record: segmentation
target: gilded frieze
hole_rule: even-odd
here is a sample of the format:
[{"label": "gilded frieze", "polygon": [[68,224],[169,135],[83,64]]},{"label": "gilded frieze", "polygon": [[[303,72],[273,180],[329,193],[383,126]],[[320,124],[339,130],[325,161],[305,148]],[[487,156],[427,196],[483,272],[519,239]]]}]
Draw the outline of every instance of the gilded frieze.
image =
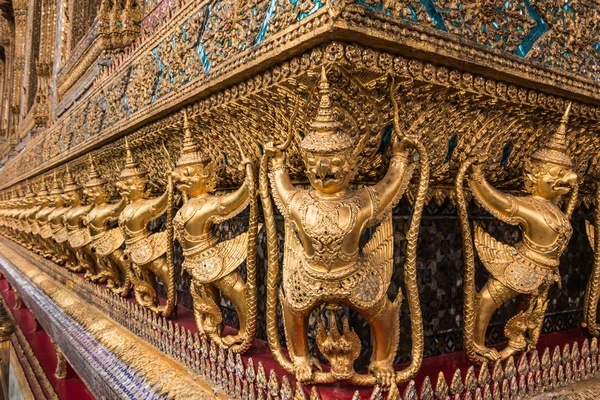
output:
[{"label": "gilded frieze", "polygon": [[[422,11],[423,6],[406,3],[399,8],[409,7],[403,11],[390,3],[360,2],[355,4],[335,2],[330,5],[326,3],[307,1],[298,3],[281,2],[267,7],[261,2],[245,4],[239,11],[243,17],[232,17],[231,11],[240,7],[234,2],[196,6],[192,3],[182,8],[169,24],[164,25],[120,66],[111,68],[111,73],[100,78],[90,96],[70,113],[84,113],[85,104],[91,104],[93,109],[86,123],[87,136],[94,136],[102,129],[103,109],[116,110],[115,115],[109,116],[113,128],[104,133],[108,137],[147,118],[150,106],[155,113],[183,97],[182,87],[188,93],[196,92],[205,82],[234,68],[240,68],[255,58],[264,58],[265,50],[277,49],[296,36],[306,34],[306,27],[314,28],[328,22],[327,14],[319,11],[329,8],[331,16],[343,21],[354,21],[352,26],[360,29],[365,24],[375,28],[374,34],[400,34],[410,38],[414,36],[412,32],[397,30],[393,18],[397,13],[402,21],[410,21],[410,28],[417,31],[438,22],[440,16],[448,15],[444,21],[448,31],[455,29],[471,32],[471,37],[460,34],[476,42],[484,42],[495,49],[506,51],[513,50],[520,39],[531,36],[527,30],[532,30],[530,18],[534,4],[510,2],[496,9],[488,7],[479,8],[469,5],[436,3],[437,11],[428,6]],[[588,50],[576,52],[586,57],[589,67],[579,67],[576,61],[569,61],[570,69],[579,72],[593,70],[597,57],[593,45],[596,29],[592,23],[586,25],[584,21],[593,21],[594,11],[587,6],[574,4],[572,15],[577,15],[576,28],[569,46]],[[518,63],[497,53],[485,54],[479,47],[472,55],[500,63],[500,68],[519,70],[518,74],[541,76],[545,74],[522,68]],[[497,88],[488,78],[473,82],[473,87],[483,93],[502,96],[517,88],[499,82]],[[453,38],[437,39],[433,36],[419,34],[419,40],[459,53],[466,43],[459,44]],[[569,85],[579,91],[594,91],[593,87],[577,80],[560,78],[556,81],[562,85]],[[532,48],[549,59],[542,41],[562,33],[558,27],[544,35]],[[143,95],[133,100],[133,107],[128,106],[130,96],[118,97],[133,78],[137,83],[129,90]],[[459,81],[470,77],[441,70],[439,80]],[[517,93],[521,102],[539,103],[530,89]],[[104,99],[117,80],[121,82],[111,99]],[[241,35],[242,26],[254,33],[254,40],[247,34]],[[266,46],[264,51],[247,51],[255,45]],[[273,43],[282,29],[290,34]],[[262,24],[256,23],[256,16],[263,13]],[[402,18],[409,10],[415,18]],[[148,70],[136,71],[142,64],[147,66]],[[56,127],[52,127],[45,135],[52,135]],[[516,37],[506,37],[507,32],[514,32]],[[579,110],[575,103],[573,111],[576,116]],[[219,64],[229,65],[227,69],[219,68]],[[451,22],[453,17],[463,22]],[[56,125],[66,123],[60,119]],[[121,122],[115,126],[113,119]],[[421,14],[426,24],[419,19]]]},{"label": "gilded frieze", "polygon": [[193,78],[202,74],[209,68],[208,64],[204,68],[201,52],[200,41],[203,31],[203,25],[206,19],[208,7],[202,7],[199,11],[195,13],[177,29],[168,35],[165,41],[161,42],[154,51],[157,55],[158,62],[162,65],[159,83],[155,93],[150,93],[151,97],[147,101],[154,101],[157,97],[161,97],[177,89],[192,80]]},{"label": "gilded frieze", "polygon": [[538,11],[549,28],[548,33],[536,41],[527,57],[540,62],[547,66],[561,69],[589,77],[596,80],[600,79],[600,12],[597,7],[582,0],[564,2],[559,0],[543,1],[535,0],[531,3]]},{"label": "gilded frieze", "polygon": [[446,0],[419,2],[408,1],[356,0],[356,3],[373,10],[408,21],[432,27],[437,30],[450,33],[476,43],[539,62],[546,66],[570,72],[596,80],[599,75],[598,63],[600,40],[600,26],[598,22],[598,11],[593,4],[584,0],[554,1],[525,0],[507,1],[482,1]]},{"label": "gilded frieze", "polygon": [[160,69],[158,63],[154,54],[147,54],[143,57],[141,62],[132,67],[129,84],[127,86],[126,96],[129,113],[134,113],[150,102],[154,94]]},{"label": "gilded frieze", "polygon": [[[283,140],[278,129],[264,131],[265,120],[273,127],[285,126],[296,96],[302,95],[298,121],[298,132],[305,131],[306,116],[316,112],[314,73],[322,63],[335,63],[331,78],[335,110],[348,132],[370,132],[364,156],[370,163],[361,163],[360,180],[374,179],[378,166],[386,161],[380,150],[382,141],[388,140],[384,115],[389,112],[389,103],[384,102],[387,74],[400,77],[400,101],[404,104],[416,104],[415,108],[404,107],[400,110],[403,120],[410,121],[423,114],[421,125],[426,143],[432,150],[432,177],[434,184],[450,186],[459,161],[481,138],[473,134],[485,120],[502,115],[491,122],[496,128],[506,130],[506,121],[516,120],[515,124],[501,136],[500,150],[494,157],[492,181],[502,180],[504,187],[518,187],[523,164],[521,150],[538,144],[540,135],[555,124],[555,116],[565,106],[562,98],[447,68],[404,58],[358,46],[334,42],[278,65],[247,81],[211,96],[189,108],[190,118],[200,118],[196,128],[202,143],[220,165],[219,184],[242,181],[239,172],[227,164],[235,162],[235,154],[227,154],[220,141],[230,129],[247,138],[247,154],[260,155],[259,144],[271,139]],[[182,129],[182,114],[175,114],[145,126],[131,136],[132,145],[144,142],[143,150],[153,161],[148,163],[155,189],[164,184],[163,168],[158,160],[166,154],[161,143],[165,142],[172,159],[178,151],[180,140],[173,132]],[[574,140],[571,145],[578,173],[585,172],[596,145],[592,141],[599,111],[596,107],[574,102],[571,113],[572,119],[568,129]],[[104,124],[106,101],[102,96],[85,108],[85,127],[88,137],[93,137]],[[106,172],[116,178],[116,166],[109,167],[112,154],[122,156],[123,152],[108,144],[96,155],[107,159]],[[58,146],[53,130],[44,143],[43,162],[49,163]],[[37,158],[30,158],[26,165],[22,156],[5,169],[7,174],[30,170]],[[296,152],[290,153],[292,174],[298,172],[299,159]],[[34,153],[37,145],[32,143],[29,153]],[[590,179],[595,172],[592,168],[585,179]]]}]

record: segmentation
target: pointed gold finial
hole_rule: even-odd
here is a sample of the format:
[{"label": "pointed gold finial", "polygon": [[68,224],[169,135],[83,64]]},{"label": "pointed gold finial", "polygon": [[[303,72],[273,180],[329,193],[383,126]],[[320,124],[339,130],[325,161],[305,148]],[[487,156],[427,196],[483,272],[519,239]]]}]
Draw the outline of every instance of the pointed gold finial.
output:
[{"label": "pointed gold finial", "polygon": [[572,104],[569,102],[564,114],[561,118],[558,128],[545,144],[531,156],[532,159],[540,162],[549,163],[569,168],[573,168],[573,162],[567,152],[568,148],[567,131],[567,125],[569,121],[569,116]]},{"label": "pointed gold finial", "polygon": [[27,178],[25,181],[25,196],[26,198],[30,198],[35,197],[35,195],[31,189],[31,187],[30,183]]},{"label": "pointed gold finial", "polygon": [[317,113],[310,125],[313,131],[306,135],[300,144],[302,150],[314,153],[327,153],[343,151],[352,147],[354,144],[353,140],[344,132],[340,132],[340,122],[335,119],[331,98],[331,89],[327,77],[325,67],[322,67],[321,72],[319,86],[318,84],[320,98]]},{"label": "pointed gold finial", "polygon": [[63,193],[65,193],[80,189],[81,188],[74,180],[70,172],[69,166],[67,164],[66,168],[65,177],[65,181],[63,191]]},{"label": "pointed gold finial", "polygon": [[53,184],[52,188],[50,192],[50,195],[53,195],[62,194],[62,189],[60,186],[57,176],[56,170],[54,170],[53,173]]},{"label": "pointed gold finial", "polygon": [[97,170],[91,153],[88,153],[89,168],[87,180],[84,185],[86,188],[90,188],[104,185],[108,182],[100,176]]},{"label": "pointed gold finial", "polygon": [[38,196],[46,196],[49,194],[45,178],[43,177],[42,176],[41,182],[40,189],[38,192]]},{"label": "pointed gold finial", "polygon": [[182,145],[182,152],[180,157],[177,162],[177,166],[180,167],[188,165],[201,164],[208,164],[211,160],[209,156],[201,151],[194,140],[189,123],[187,111],[184,108],[184,126],[183,124],[184,135]]},{"label": "pointed gold finial", "polygon": [[130,147],[129,142],[127,137],[125,137],[125,144],[126,154],[125,167],[121,171],[120,176],[119,174],[120,179],[131,177],[142,177],[147,175],[147,171],[140,167],[135,161]]}]

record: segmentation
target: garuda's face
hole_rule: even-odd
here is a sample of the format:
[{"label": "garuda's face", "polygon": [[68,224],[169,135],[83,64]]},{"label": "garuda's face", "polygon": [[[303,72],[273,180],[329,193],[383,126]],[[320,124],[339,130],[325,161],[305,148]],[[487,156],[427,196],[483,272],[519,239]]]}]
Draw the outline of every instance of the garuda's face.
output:
[{"label": "garuda's face", "polygon": [[147,177],[142,177],[134,176],[132,177],[128,177],[121,180],[116,184],[117,189],[122,197],[127,199],[133,201],[140,199],[144,197],[147,183]]},{"label": "garuda's face", "polygon": [[53,196],[53,205],[59,207],[63,205],[63,203],[62,194],[57,194]]},{"label": "garuda's face", "polygon": [[172,174],[173,182],[178,190],[189,195],[196,196],[206,193],[208,190],[208,182],[207,178],[210,173],[210,169],[204,167],[200,164],[196,165],[189,165],[175,168]]},{"label": "garuda's face", "polygon": [[75,190],[64,193],[62,194],[63,202],[68,206],[72,206],[76,205],[79,201],[79,197],[76,190]]},{"label": "garuda's face", "polygon": [[49,196],[48,197],[48,205],[51,207],[56,206],[56,197],[55,195],[51,195]]},{"label": "garuda's face", "polygon": [[97,204],[106,201],[107,197],[107,193],[106,189],[103,184],[98,186],[91,187],[84,189],[84,194],[93,202]]},{"label": "garuda's face", "polygon": [[304,152],[303,157],[306,170],[306,174],[313,188],[320,192],[327,194],[334,194],[344,191],[348,186],[353,175],[354,163],[351,162],[351,156],[348,149],[345,151],[319,154],[310,152]]},{"label": "garuda's face", "polygon": [[553,199],[559,196],[568,194],[577,182],[577,176],[571,169],[551,164],[547,164],[541,173],[537,177],[537,181],[535,184],[535,193],[541,197],[548,199]]}]

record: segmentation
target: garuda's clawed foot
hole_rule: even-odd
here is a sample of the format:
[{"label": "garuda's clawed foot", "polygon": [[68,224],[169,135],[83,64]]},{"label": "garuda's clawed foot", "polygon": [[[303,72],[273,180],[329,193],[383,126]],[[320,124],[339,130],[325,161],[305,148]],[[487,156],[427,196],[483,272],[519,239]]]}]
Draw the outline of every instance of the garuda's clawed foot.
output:
[{"label": "garuda's clawed foot", "polygon": [[245,335],[241,334],[236,334],[238,335],[231,335],[223,337],[222,340],[224,346],[229,347],[233,346],[234,344],[238,344],[243,342]]},{"label": "garuda's clawed foot", "polygon": [[476,353],[481,356],[486,358],[491,361],[496,361],[501,359],[502,357],[500,353],[497,350],[483,346],[477,346],[476,344]]},{"label": "garuda's clawed foot", "polygon": [[124,295],[126,289],[125,287],[114,287],[112,291],[116,294],[122,297],[127,297],[125,296]]},{"label": "garuda's clawed foot", "polygon": [[381,361],[372,361],[369,366],[369,372],[373,374],[377,381],[380,386],[386,389],[390,387],[394,383],[395,379],[395,371],[393,367],[393,363],[387,360],[383,360]]},{"label": "garuda's clawed foot", "polygon": [[161,305],[159,306],[152,306],[148,307],[150,310],[161,316],[166,317],[167,317],[167,306],[165,305]]},{"label": "garuda's clawed foot", "polygon": [[319,370],[322,370],[320,363],[316,358],[309,356],[307,357],[294,357],[294,368],[296,380],[300,382],[308,382],[312,380],[313,367],[315,367]]}]

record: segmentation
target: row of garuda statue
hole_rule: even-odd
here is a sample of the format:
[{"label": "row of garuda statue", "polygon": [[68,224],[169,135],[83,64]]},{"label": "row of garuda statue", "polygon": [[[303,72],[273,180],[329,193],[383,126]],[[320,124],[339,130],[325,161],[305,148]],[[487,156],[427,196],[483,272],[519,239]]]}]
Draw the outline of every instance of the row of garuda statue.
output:
[{"label": "row of garuda statue", "polygon": [[[329,83],[324,68],[318,86],[320,98],[317,112],[299,146],[311,188],[295,187],[286,169],[286,152],[294,134],[283,144],[267,143],[258,167],[244,156],[245,180],[239,189],[227,194],[215,195],[214,163],[195,143],[186,116],[182,153],[170,174],[166,192],[152,199],[147,192],[148,174],[135,160],[127,142],[126,163],[115,185],[123,199],[109,204],[108,182],[99,175],[90,154],[89,173],[83,188],[76,184],[67,169],[63,189],[55,178],[54,188],[3,202],[1,213],[2,232],[21,244],[76,271],[84,270],[87,279],[106,283],[108,288],[126,297],[132,288],[138,303],[168,318],[178,304],[173,259],[173,241],[177,239],[183,250],[183,269],[190,275],[194,314],[200,333],[240,354],[252,346],[256,330],[257,302],[256,250],[258,229],[258,201],[262,202],[268,250],[266,330],[273,357],[301,382],[330,383],[341,380],[360,385],[380,385],[385,388],[413,377],[420,368],[423,351],[423,328],[417,281],[417,239],[429,181],[429,162],[426,148],[412,131],[401,132],[397,104],[390,88],[395,133],[388,170],[380,183],[352,190],[350,186],[364,142],[355,143],[334,117]],[[461,163],[456,182],[456,202],[464,238],[465,280],[464,344],[469,358],[476,363],[498,360],[535,347],[541,331],[550,286],[560,281],[558,262],[573,232],[569,221],[577,196],[577,176],[567,152],[566,130],[570,104],[557,128],[541,148],[528,158],[524,178],[528,196],[513,196],[497,190],[487,182],[483,172],[489,149],[484,148]],[[401,290],[393,301],[386,294],[394,271],[392,209],[403,195],[414,171],[418,170],[416,198],[407,235],[406,259],[403,270],[412,329],[411,363],[397,372],[393,364],[399,343]],[[480,225],[470,226],[465,199],[465,181],[479,204],[495,217],[522,230],[522,240],[513,247],[497,241]],[[335,312],[344,306],[356,311],[371,325],[372,357],[368,371],[360,373],[353,368],[362,344],[345,317],[340,325]],[[508,345],[502,351],[485,346],[486,330],[496,309],[516,297],[516,313],[505,326]],[[249,206],[248,231],[234,238],[220,243],[210,228],[240,213]],[[316,332],[318,349],[331,365],[325,371],[309,350],[308,317],[319,306],[330,317],[317,323]],[[231,300],[239,319],[239,332],[223,336],[221,295]],[[491,275],[480,291],[475,286],[475,252]],[[275,206],[286,221],[282,268],[275,218]],[[152,234],[149,223],[167,212],[167,229]],[[278,303],[283,317],[287,355],[283,350],[278,336]],[[173,188],[183,193],[183,204],[173,217]],[[157,278],[166,290],[166,303],[160,304],[156,290]],[[367,244],[358,246],[365,229],[375,228]],[[562,196],[569,196],[562,210],[555,201]],[[245,279],[238,269],[246,261]],[[92,202],[83,205],[82,193]],[[119,227],[109,228],[115,220]]]}]

